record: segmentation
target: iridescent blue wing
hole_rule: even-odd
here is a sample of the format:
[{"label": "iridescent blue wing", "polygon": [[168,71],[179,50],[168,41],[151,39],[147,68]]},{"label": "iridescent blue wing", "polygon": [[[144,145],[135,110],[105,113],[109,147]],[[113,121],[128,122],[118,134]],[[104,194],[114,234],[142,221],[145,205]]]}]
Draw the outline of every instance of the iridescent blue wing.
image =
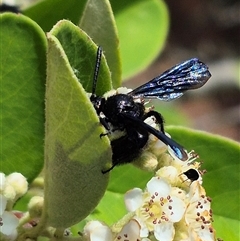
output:
[{"label": "iridescent blue wing", "polygon": [[202,87],[207,81],[211,76],[207,66],[199,60],[197,58],[193,58],[177,65],[174,67],[166,71],[160,75],[154,78],[148,82],[128,93],[130,95],[134,97],[140,97],[152,99],[157,98],[161,100],[168,101],[181,97],[185,91],[192,89],[196,89]]}]

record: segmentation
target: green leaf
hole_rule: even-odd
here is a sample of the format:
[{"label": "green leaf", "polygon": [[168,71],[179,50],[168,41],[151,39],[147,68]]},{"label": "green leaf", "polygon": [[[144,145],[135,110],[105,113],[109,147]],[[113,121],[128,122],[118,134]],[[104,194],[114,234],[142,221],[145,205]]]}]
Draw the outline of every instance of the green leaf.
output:
[{"label": "green leaf", "polygon": [[[66,21],[62,21],[57,24],[59,33],[64,37],[68,33],[74,39],[73,44],[70,40],[67,44],[74,49],[66,55],[60,43],[56,37],[52,35],[55,30],[48,34],[47,77],[46,104],[46,130],[45,153],[45,196],[44,217],[51,226],[65,228],[70,226],[86,217],[96,206],[104,193],[108,183],[108,174],[102,174],[102,170],[106,169],[106,165],[111,165],[111,151],[110,144],[107,138],[99,138],[100,134],[104,132],[103,128],[99,123],[99,119],[88,96],[80,83],[74,73],[78,69],[79,73],[78,77],[85,83],[84,78],[88,76],[80,71],[94,61],[93,55],[96,55],[96,45],[78,28],[77,36],[70,23],[66,28]],[[82,66],[73,68],[67,58],[78,52],[82,54],[77,55],[79,62]],[[110,76],[104,58],[103,62],[101,75]],[[82,45],[75,45],[75,41],[79,38],[78,42],[82,41]],[[111,79],[106,79],[108,83]]]},{"label": "green leaf", "polygon": [[239,205],[235,205],[240,202],[240,189],[239,185],[240,181],[240,174],[239,176],[240,164],[239,160],[240,154],[240,144],[229,139],[199,131],[195,131],[185,128],[168,127],[167,130],[171,134],[172,138],[182,144],[187,150],[195,150],[200,156],[200,158],[203,162],[202,169],[206,169],[207,173],[203,177],[203,185],[206,190],[208,196],[212,197],[212,208],[215,220],[214,225],[217,229],[217,236],[222,238],[225,240],[237,240],[233,234],[233,230],[237,230],[240,224],[239,209]]},{"label": "green leaf", "polygon": [[[143,70],[155,59],[156,59],[160,52],[163,48],[166,40],[169,26],[169,18],[167,8],[163,1],[155,0],[142,0],[138,1],[135,1],[119,11],[116,12],[116,21],[118,29],[120,42],[120,51],[122,59],[122,63],[123,79],[129,78],[138,72]],[[114,12],[115,10],[115,3],[118,7],[116,1],[112,1]]]},{"label": "green leaf", "polygon": [[[62,20],[55,25],[51,31],[51,34],[57,37],[61,44],[63,49],[67,56],[75,75],[76,75],[86,91],[90,93],[92,92],[92,87],[96,57],[97,52],[95,45],[87,34],[76,26],[70,22],[66,20]],[[105,60],[104,56],[102,56],[101,65],[97,85],[96,93],[101,96],[102,95],[109,90],[112,89],[110,73]]]},{"label": "green leaf", "polygon": [[[239,219],[237,220],[230,218],[225,217],[216,215],[214,215],[214,227],[217,231],[217,235],[216,236],[221,238],[223,240],[239,241],[239,232],[236,231],[239,230],[240,222],[239,224]],[[239,214],[239,209],[237,213]],[[235,204],[236,206],[236,203]]]},{"label": "green leaf", "polygon": [[[166,126],[170,125],[179,126],[183,125],[186,126],[191,126],[191,121],[186,115],[179,107],[177,103],[160,101],[158,100],[154,100],[150,103],[154,106],[154,110],[160,113],[164,118],[165,127]],[[176,117],[177,115],[177,119]]]},{"label": "green leaf", "polygon": [[41,1],[34,5],[24,10],[23,9],[23,13],[38,23],[42,28],[45,32],[46,32],[50,31],[53,25],[60,20],[64,19],[68,19],[72,21],[73,23],[78,24],[79,21],[81,16],[86,2],[85,0],[81,1],[77,0],[49,0],[45,1]]},{"label": "green leaf", "polygon": [[37,24],[27,17],[20,14],[18,15],[9,13],[1,14],[0,21],[0,27],[1,51],[0,56],[1,60],[0,73],[0,87],[1,133],[1,147],[0,151],[1,161],[1,172],[8,174],[16,171],[21,173],[31,181],[40,171],[43,165],[44,127],[44,101],[45,89],[46,67],[46,41],[45,34]]},{"label": "green leaf", "polygon": [[79,26],[93,39],[96,44],[102,46],[105,55],[108,61],[108,64],[112,74],[112,79],[113,87],[116,88],[120,86],[121,82],[121,67],[119,51],[119,43],[117,31],[114,17],[112,11],[111,6],[108,0],[88,0]]}]

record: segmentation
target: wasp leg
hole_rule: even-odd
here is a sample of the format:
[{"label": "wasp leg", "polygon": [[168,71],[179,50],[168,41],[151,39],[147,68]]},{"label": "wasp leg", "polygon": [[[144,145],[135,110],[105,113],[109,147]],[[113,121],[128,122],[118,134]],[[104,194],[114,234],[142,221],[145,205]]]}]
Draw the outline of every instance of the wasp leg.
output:
[{"label": "wasp leg", "polygon": [[113,165],[109,168],[110,169],[100,171],[103,173],[101,174],[105,174],[111,171],[116,165],[117,164]]},{"label": "wasp leg", "polygon": [[102,138],[104,136],[108,135],[110,131],[110,127],[107,121],[106,122],[106,118],[100,117],[99,118],[100,122],[104,127],[107,131],[106,133],[102,133],[100,134],[100,138]]}]

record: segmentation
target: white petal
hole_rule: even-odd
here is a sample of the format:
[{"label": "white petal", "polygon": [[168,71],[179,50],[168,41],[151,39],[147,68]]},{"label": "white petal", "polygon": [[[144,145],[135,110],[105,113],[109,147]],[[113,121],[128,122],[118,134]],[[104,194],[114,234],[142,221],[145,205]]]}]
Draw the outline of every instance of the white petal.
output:
[{"label": "white petal", "polygon": [[148,229],[145,222],[141,219],[137,217],[135,217],[133,218],[137,221],[141,228],[140,231],[140,236],[141,238],[146,237],[148,237],[149,233]]},{"label": "white petal", "polygon": [[112,234],[110,229],[106,226],[101,226],[103,227],[99,227],[93,230],[90,235],[90,240],[93,241],[104,241],[108,240],[109,241],[113,240]]},{"label": "white petal", "polygon": [[0,194],[0,216],[3,214],[6,208],[7,200],[4,196]]},{"label": "white petal", "polygon": [[153,196],[156,193],[158,193],[160,196],[165,197],[169,195],[170,191],[170,185],[163,179],[155,177],[153,177],[147,184],[147,188],[148,192],[152,194]]},{"label": "white petal", "polygon": [[112,234],[110,228],[107,226],[98,221],[89,221],[84,228],[84,233],[89,237],[91,241],[103,241],[107,240],[111,241],[112,239]]},{"label": "white petal", "polygon": [[122,240],[140,240],[140,227],[137,221],[133,219],[134,220],[130,220],[130,222],[126,225],[125,225],[121,231],[118,235],[118,236],[117,240],[121,241]]},{"label": "white petal", "polygon": [[3,190],[4,189],[5,181],[6,177],[5,179],[5,174],[1,172],[0,173],[0,190]]},{"label": "white petal", "polygon": [[84,230],[85,233],[89,233],[93,231],[95,228],[99,228],[100,226],[100,228],[104,226],[100,221],[90,221],[85,225]]},{"label": "white petal", "polygon": [[135,188],[131,190],[126,193],[124,197],[126,207],[128,211],[132,211],[132,212],[139,208],[142,204],[143,200],[142,194],[143,194],[142,190],[139,188]]},{"label": "white petal", "polygon": [[171,196],[171,201],[172,199],[171,206],[171,211],[168,207],[168,203],[167,205],[164,205],[163,210],[168,218],[170,222],[177,222],[181,220],[185,212],[186,208],[186,204],[180,199],[173,196]]},{"label": "white petal", "polygon": [[199,229],[199,231],[197,232],[199,236],[201,239],[201,240],[208,241],[214,241],[215,239],[215,234],[214,232],[210,232],[207,225],[206,227],[205,225],[204,229]]},{"label": "white petal", "polygon": [[5,211],[2,216],[3,224],[1,227],[1,233],[2,233],[7,236],[12,234],[16,229],[19,222],[19,221],[15,215],[9,212],[7,212]]},{"label": "white petal", "polygon": [[176,197],[186,202],[189,202],[185,199],[187,199],[187,195],[188,193],[184,190],[177,187],[172,187],[171,193],[171,197],[172,196]]},{"label": "white petal", "polygon": [[154,234],[155,238],[159,241],[172,241],[174,237],[175,233],[175,229],[174,228],[173,223],[169,222],[164,222],[160,224],[154,226]]}]

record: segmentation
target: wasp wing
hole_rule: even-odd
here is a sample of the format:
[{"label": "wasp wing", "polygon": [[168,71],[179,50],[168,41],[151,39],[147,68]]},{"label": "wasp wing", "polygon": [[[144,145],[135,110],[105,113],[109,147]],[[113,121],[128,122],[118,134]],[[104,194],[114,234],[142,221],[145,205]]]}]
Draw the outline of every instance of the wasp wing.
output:
[{"label": "wasp wing", "polygon": [[183,95],[185,91],[192,89],[197,89],[204,85],[211,76],[210,72],[208,71],[208,67],[202,62],[196,58],[191,59],[179,64],[172,68],[166,71],[160,75],[154,78],[148,82],[128,93],[130,95],[137,98],[138,97],[148,98],[150,99],[157,98],[161,100],[168,101],[178,98]]}]

